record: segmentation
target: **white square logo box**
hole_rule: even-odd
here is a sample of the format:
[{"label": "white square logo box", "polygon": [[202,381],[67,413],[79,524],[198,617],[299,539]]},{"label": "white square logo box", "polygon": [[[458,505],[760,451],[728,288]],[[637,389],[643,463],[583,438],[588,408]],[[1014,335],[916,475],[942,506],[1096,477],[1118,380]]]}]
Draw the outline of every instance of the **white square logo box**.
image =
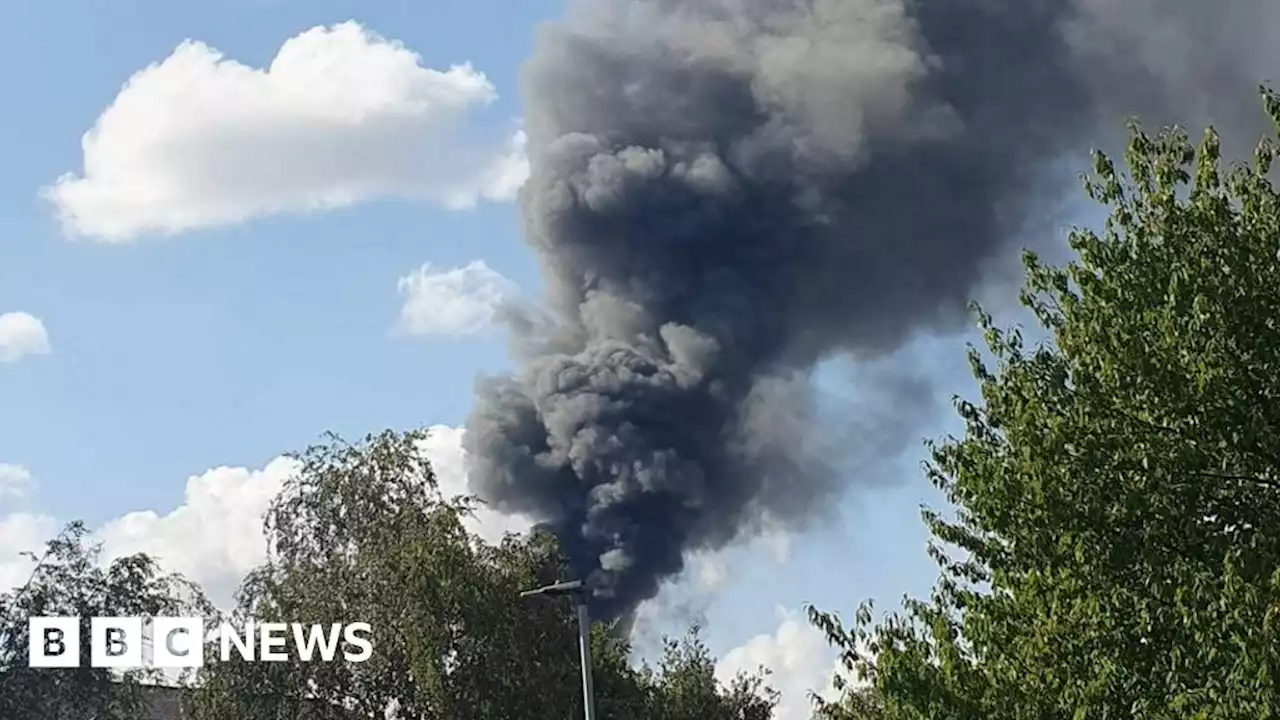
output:
[{"label": "white square logo box", "polygon": [[80,666],[80,617],[31,617],[28,622],[29,636],[29,666],[44,668],[72,668]]},{"label": "white square logo box", "polygon": [[203,666],[204,654],[204,622],[202,617],[154,617],[151,624],[152,666],[160,668],[198,668]]},{"label": "white square logo box", "polygon": [[91,666],[101,668],[135,668],[143,665],[143,619],[139,617],[93,617],[90,621],[90,642]]}]

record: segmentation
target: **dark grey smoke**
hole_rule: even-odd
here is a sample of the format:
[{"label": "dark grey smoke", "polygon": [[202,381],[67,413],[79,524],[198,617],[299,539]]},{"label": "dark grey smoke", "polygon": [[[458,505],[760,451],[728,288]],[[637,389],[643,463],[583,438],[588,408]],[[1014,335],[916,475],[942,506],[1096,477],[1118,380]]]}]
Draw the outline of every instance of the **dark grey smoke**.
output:
[{"label": "dark grey smoke", "polygon": [[[514,322],[520,373],[482,382],[466,435],[472,490],[501,510],[532,514],[557,533],[578,572],[596,587],[595,614],[608,618],[625,615],[681,570],[687,552],[723,546],[772,524],[801,523],[850,485],[871,482],[867,474],[835,472],[815,419],[811,370],[823,357],[883,355],[924,330],[955,328],[989,261],[1009,253],[1031,206],[1060,189],[1047,170],[1054,161],[1099,142],[1098,117],[1113,131],[1127,113],[1175,111],[1193,97],[1199,115],[1211,115],[1220,92],[1224,118],[1249,101],[1272,47],[1243,48],[1210,28],[1219,12],[1262,39],[1280,12],[1268,4],[1179,2],[1078,0],[600,0],[575,6],[567,21],[543,30],[522,77],[532,175],[521,195],[528,241],[541,258],[549,290],[544,312]],[[887,373],[876,400],[858,410],[888,428],[923,405],[918,385]]]}]

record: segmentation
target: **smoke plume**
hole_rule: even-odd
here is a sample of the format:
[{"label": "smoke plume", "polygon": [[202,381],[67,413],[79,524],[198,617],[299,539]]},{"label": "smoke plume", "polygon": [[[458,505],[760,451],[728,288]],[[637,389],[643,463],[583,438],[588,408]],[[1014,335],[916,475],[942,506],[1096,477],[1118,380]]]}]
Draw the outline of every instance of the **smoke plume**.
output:
[{"label": "smoke plume", "polygon": [[[522,77],[532,174],[521,194],[526,238],[540,258],[549,290],[542,309],[512,319],[519,372],[482,381],[466,434],[471,490],[500,510],[536,516],[561,539],[577,573],[594,587],[593,613],[602,618],[625,616],[681,570],[688,551],[719,548],[771,526],[801,523],[850,486],[872,481],[865,473],[837,472],[816,421],[812,369],[825,357],[881,357],[920,332],[956,328],[988,262],[1017,250],[1029,208],[1062,190],[1049,166],[1115,136],[1126,114],[1190,121],[1254,118],[1256,103],[1244,108],[1275,53],[1268,42],[1239,44],[1235,29],[1269,42],[1280,8],[1263,2],[1121,0],[599,0],[574,6],[566,21],[542,29]],[[918,385],[887,371],[873,400],[856,410],[889,426],[922,405]],[[861,444],[867,454],[894,451]]]}]

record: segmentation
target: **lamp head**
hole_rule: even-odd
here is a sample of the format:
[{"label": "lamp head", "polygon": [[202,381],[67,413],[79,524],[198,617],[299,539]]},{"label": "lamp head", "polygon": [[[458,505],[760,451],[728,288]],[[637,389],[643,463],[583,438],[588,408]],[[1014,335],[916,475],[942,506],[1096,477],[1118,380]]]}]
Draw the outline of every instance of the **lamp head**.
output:
[{"label": "lamp head", "polygon": [[540,595],[554,595],[559,596],[580,594],[583,590],[583,583],[579,580],[562,582],[532,590],[522,592],[520,597],[530,597]]}]

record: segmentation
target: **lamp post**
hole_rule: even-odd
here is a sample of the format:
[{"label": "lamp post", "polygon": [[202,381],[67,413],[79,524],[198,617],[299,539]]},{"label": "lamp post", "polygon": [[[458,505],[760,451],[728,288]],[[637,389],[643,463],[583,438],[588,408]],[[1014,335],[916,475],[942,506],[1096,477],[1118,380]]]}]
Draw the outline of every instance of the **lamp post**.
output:
[{"label": "lamp post", "polygon": [[569,596],[575,600],[577,615],[585,720],[596,720],[595,701],[593,685],[590,643],[590,620],[586,600],[586,594],[582,581],[569,581],[546,586],[521,593],[522,599],[538,595]]}]

